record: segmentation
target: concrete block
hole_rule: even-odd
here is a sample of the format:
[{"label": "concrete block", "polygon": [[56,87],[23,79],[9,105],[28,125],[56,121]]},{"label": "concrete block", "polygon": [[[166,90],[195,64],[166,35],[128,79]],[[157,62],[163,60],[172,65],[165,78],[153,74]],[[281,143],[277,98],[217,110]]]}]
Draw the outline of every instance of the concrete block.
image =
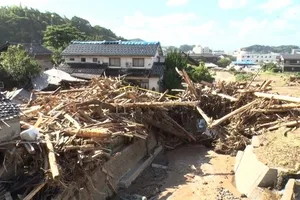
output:
[{"label": "concrete block", "polygon": [[239,166],[244,153],[243,151],[238,151],[236,156],[235,159],[234,172],[236,172]]},{"label": "concrete block", "polygon": [[162,150],[163,149],[162,146],[160,146],[155,149],[153,154],[145,160],[141,160],[136,167],[129,171],[120,181],[118,185],[121,188],[128,188],[135,179],[151,164],[154,159]]},{"label": "concrete block", "polygon": [[295,179],[289,179],[289,180],[286,185],[284,191],[283,195],[281,199],[282,200],[293,200],[295,199],[294,194],[295,183]]},{"label": "concrete block", "polygon": [[124,149],[113,157],[107,162],[103,165],[103,171],[109,175],[108,180],[116,192],[118,189],[118,184],[122,177],[130,170],[136,166],[136,165],[147,153],[146,141],[141,139],[136,139],[133,143]]},{"label": "concrete block", "polygon": [[261,144],[258,136],[253,136],[252,139],[251,143],[253,147],[258,148],[256,147],[260,147],[260,143]]},{"label": "concrete block", "polygon": [[239,191],[243,194],[250,196],[253,191],[259,186],[262,185],[265,187],[273,186],[278,176],[274,176],[275,172],[274,169],[270,169],[270,168],[259,161],[253,151],[253,146],[249,145],[248,145],[245,150],[241,159],[240,163],[237,168],[235,175],[236,186]]}]

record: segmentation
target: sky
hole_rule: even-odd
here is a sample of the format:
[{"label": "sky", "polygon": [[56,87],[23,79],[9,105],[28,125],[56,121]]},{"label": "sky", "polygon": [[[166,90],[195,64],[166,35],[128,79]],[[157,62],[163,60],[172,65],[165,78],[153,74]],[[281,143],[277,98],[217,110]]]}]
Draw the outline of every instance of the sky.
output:
[{"label": "sky", "polygon": [[0,0],[0,6],[19,5],[31,7],[44,11],[56,12],[62,16],[70,17],[77,16],[89,20],[92,25],[99,25],[110,29],[118,35],[127,39],[138,38],[148,41],[160,41],[163,46],[179,46],[183,44],[192,44],[210,47],[215,50],[220,50],[231,51],[239,48],[256,44],[267,45],[300,45],[300,29],[296,27],[300,22],[300,0],[150,0],[76,0]]}]

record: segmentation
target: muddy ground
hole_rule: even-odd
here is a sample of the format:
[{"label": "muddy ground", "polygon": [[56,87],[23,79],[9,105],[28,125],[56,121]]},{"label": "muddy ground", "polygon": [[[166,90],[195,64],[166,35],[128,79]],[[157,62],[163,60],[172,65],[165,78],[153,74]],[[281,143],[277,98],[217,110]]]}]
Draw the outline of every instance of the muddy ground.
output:
[{"label": "muddy ground", "polygon": [[217,154],[203,146],[195,146],[183,146],[177,149],[171,151],[167,151],[164,155],[160,155],[158,160],[163,160],[168,162],[162,164],[167,165],[168,169],[166,170],[149,166],[129,188],[121,192],[121,193],[137,194],[145,196],[149,199],[166,200],[179,200],[183,199],[196,200],[208,200],[217,199],[231,200],[240,199],[241,194],[237,192],[233,185],[233,177],[234,157],[227,155],[221,155]]}]

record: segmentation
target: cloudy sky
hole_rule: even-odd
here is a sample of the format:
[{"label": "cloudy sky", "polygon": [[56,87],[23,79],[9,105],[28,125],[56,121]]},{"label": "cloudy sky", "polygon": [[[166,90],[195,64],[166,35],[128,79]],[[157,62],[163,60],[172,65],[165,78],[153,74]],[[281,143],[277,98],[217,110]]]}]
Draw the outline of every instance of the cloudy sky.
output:
[{"label": "cloudy sky", "polygon": [[178,46],[182,44],[199,44],[203,46],[208,46],[214,49],[233,50],[242,47],[255,44],[272,45],[291,44],[300,45],[300,29],[296,27],[300,22],[300,0],[189,0],[84,0],[0,0],[0,6],[13,5],[21,5],[36,8],[42,11],[49,11],[70,17],[75,15],[86,19],[90,21],[92,25],[100,25],[112,30],[118,35],[128,38],[140,38],[149,41],[160,41],[164,46],[171,45]]}]

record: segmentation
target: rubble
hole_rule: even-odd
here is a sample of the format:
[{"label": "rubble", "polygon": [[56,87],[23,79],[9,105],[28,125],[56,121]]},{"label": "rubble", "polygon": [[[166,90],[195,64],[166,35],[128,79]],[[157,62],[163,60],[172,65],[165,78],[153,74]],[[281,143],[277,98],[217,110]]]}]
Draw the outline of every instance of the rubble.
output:
[{"label": "rubble", "polygon": [[[213,84],[204,82],[198,83],[193,83],[185,71],[178,71],[184,81],[183,85],[186,89],[173,96],[166,93],[162,94],[155,92],[124,85],[122,78],[109,78],[105,77],[92,79],[89,85],[85,85],[67,90],[62,90],[42,92],[35,92],[37,98],[29,104],[21,106],[22,114],[21,118],[22,129],[25,130],[33,127],[38,130],[40,137],[34,141],[25,141],[20,139],[0,143],[0,148],[2,149],[4,174],[1,178],[8,177],[7,182],[1,184],[6,192],[10,192],[13,198],[18,195],[25,199],[42,199],[54,196],[63,192],[68,192],[70,186],[79,190],[90,180],[93,173],[118,152],[114,148],[114,142],[120,138],[126,138],[129,142],[136,138],[147,140],[149,131],[154,130],[161,139],[164,146],[170,150],[183,143],[212,143],[216,151],[227,154],[234,154],[239,150],[243,150],[250,141],[252,136],[262,134],[266,131],[276,130],[281,127],[296,127],[300,121],[298,117],[300,104],[299,98],[276,95],[269,93],[271,81],[267,81],[260,85],[254,85],[247,83],[230,83],[220,82]],[[197,131],[196,120],[203,119],[207,123],[204,131]],[[13,177],[9,169],[14,169]]]}]

